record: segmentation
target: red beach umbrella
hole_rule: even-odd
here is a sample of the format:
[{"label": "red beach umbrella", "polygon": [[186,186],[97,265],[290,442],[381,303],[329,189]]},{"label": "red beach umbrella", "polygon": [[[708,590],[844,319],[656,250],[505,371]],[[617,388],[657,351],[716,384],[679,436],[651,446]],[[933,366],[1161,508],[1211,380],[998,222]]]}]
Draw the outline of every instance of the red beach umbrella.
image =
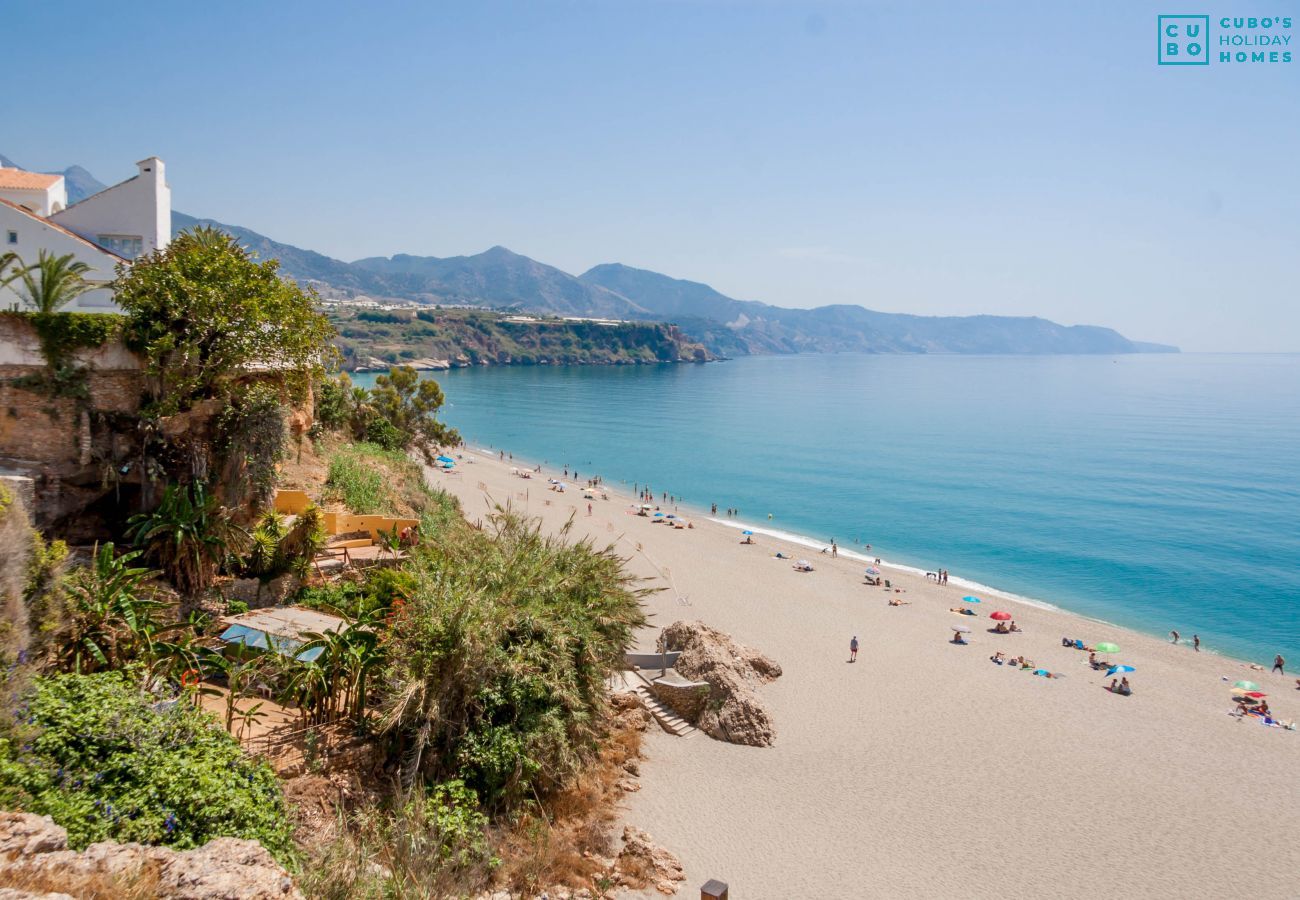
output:
[{"label": "red beach umbrella", "polygon": [[1002,611],[995,611],[990,615],[990,619],[1002,621],[1009,620],[1013,617],[1009,613]]},{"label": "red beach umbrella", "polygon": [[1266,698],[1267,694],[1261,692],[1255,691],[1244,693],[1244,696],[1249,697],[1255,699],[1259,699]]}]

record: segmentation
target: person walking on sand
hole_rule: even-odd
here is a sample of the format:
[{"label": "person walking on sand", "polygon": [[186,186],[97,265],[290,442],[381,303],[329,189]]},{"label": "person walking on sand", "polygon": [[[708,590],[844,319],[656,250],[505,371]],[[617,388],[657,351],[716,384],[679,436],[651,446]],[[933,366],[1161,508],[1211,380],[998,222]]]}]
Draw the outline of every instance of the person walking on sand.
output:
[{"label": "person walking on sand", "polygon": [[1171,639],[1173,644],[1178,644],[1180,639],[1179,631],[1175,630],[1171,630]]},{"label": "person walking on sand", "polygon": [[1285,675],[1284,669],[1285,661],[1281,654],[1276,654],[1272,670],[1273,672]]},{"label": "person walking on sand", "polygon": [[1200,644],[1199,635],[1194,633],[1193,638],[1193,646],[1195,651],[1199,653],[1199,648]]},{"label": "person walking on sand", "polygon": [[592,504],[588,502],[587,507],[587,515],[590,517],[592,514]]},{"label": "person walking on sand", "polygon": [[831,544],[831,552],[832,558],[837,558],[838,550],[837,545],[834,539],[832,539]]},{"label": "person walking on sand", "polygon": [[850,663],[856,662],[859,646],[858,638],[855,634],[851,639],[850,646]]}]

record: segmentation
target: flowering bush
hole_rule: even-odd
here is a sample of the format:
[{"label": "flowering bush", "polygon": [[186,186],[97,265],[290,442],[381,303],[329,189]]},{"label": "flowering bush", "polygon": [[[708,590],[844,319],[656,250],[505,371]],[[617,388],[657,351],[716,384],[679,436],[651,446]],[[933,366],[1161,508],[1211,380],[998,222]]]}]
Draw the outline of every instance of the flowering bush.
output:
[{"label": "flowering bush", "polygon": [[133,841],[189,849],[222,835],[257,840],[284,864],[293,863],[291,828],[278,782],[268,766],[245,757],[233,737],[216,727],[209,716],[183,702],[165,703],[138,688],[126,672],[105,672],[92,675],[64,675],[37,679],[15,714],[19,720],[12,736],[0,741],[0,806],[50,816],[68,831],[70,846],[79,849],[99,840]]}]

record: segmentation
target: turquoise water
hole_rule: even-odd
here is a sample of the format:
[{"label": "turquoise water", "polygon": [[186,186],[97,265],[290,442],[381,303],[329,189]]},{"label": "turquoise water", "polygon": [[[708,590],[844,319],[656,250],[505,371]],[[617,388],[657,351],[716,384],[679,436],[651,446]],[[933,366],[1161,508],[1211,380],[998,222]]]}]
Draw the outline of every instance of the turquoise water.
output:
[{"label": "turquoise water", "polygon": [[440,373],[449,402],[444,415],[473,444],[509,449],[519,457],[605,476],[607,482],[648,483],[697,507],[738,507],[744,520],[788,531],[851,549],[860,541],[888,560],[935,570],[1151,633],[1199,633],[1205,648],[1270,664],[1276,651],[1300,667],[1300,356],[1191,355],[1096,357],[840,356],[753,357],[719,364],[628,368],[499,368]]}]

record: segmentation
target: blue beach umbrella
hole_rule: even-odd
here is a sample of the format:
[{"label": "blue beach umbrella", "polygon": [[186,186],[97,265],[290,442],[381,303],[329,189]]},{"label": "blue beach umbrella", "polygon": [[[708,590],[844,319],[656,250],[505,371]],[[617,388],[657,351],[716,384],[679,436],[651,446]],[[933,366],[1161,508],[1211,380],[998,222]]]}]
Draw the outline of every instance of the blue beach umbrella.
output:
[{"label": "blue beach umbrella", "polygon": [[751,535],[754,533],[750,530],[746,530],[741,533],[744,535]]},{"label": "blue beach umbrella", "polygon": [[661,512],[656,512],[655,514],[654,512],[654,517],[658,518],[659,517],[665,517],[665,514]]},{"label": "blue beach umbrella", "polygon": [[454,460],[452,458],[445,456],[438,456],[436,461],[447,463],[453,463],[454,465]]},{"label": "blue beach umbrella", "polygon": [[972,596],[966,596],[962,598],[964,602],[973,603],[980,603],[982,602],[980,598]]},{"label": "blue beach umbrella", "polygon": [[1119,674],[1129,673],[1135,671],[1135,667],[1124,665],[1117,665],[1110,668],[1106,673],[1107,677]]}]

